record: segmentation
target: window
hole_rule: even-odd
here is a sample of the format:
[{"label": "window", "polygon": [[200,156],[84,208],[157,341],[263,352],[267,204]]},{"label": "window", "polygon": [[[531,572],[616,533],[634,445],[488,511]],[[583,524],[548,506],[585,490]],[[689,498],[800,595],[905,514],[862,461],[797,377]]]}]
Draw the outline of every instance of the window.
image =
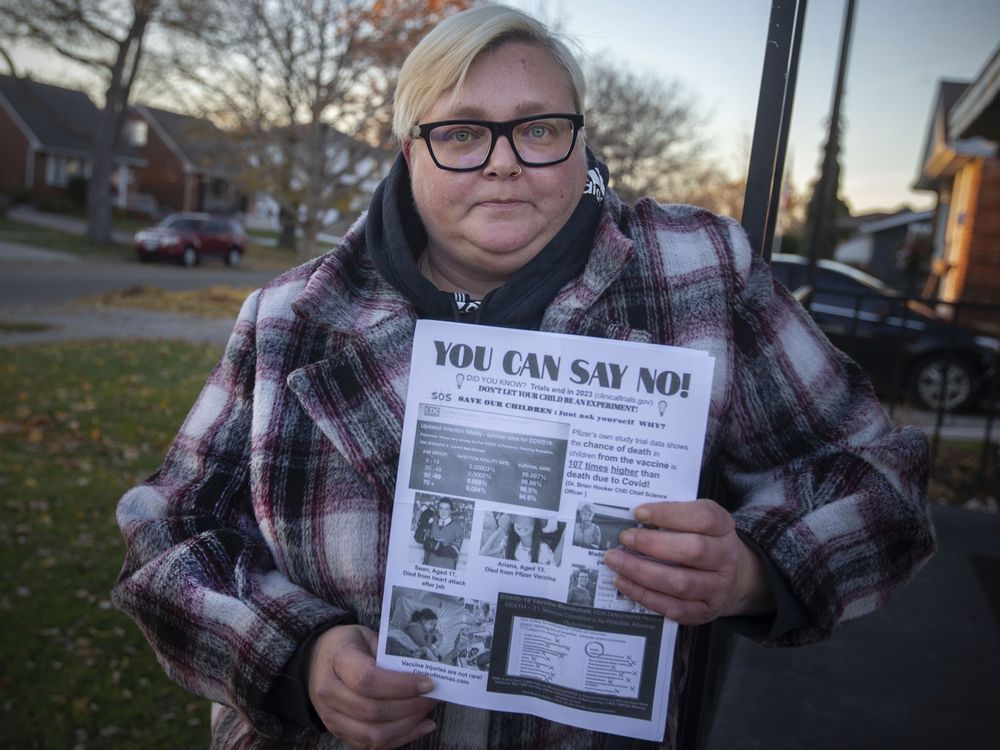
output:
[{"label": "window", "polygon": [[123,135],[126,144],[133,147],[142,147],[146,145],[148,140],[148,126],[146,122],[142,120],[133,119],[125,123]]},{"label": "window", "polygon": [[83,159],[49,154],[46,160],[45,185],[66,188],[73,177],[82,177],[89,178],[91,173],[90,162]]}]

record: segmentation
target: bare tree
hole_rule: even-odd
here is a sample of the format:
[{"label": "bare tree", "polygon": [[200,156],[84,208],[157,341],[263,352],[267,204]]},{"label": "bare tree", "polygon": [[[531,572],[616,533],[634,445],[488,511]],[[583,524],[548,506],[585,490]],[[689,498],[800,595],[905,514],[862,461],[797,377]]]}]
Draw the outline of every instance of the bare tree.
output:
[{"label": "bare tree", "polygon": [[0,37],[10,41],[21,42],[55,52],[65,58],[95,71],[105,79],[106,87],[99,127],[93,135],[92,163],[87,195],[88,237],[93,243],[107,243],[111,236],[111,198],[110,189],[115,151],[118,145],[137,74],[143,61],[145,44],[149,31],[158,23],[170,28],[187,25],[207,12],[204,3],[197,4],[183,0],[19,0],[0,9]]},{"label": "bare tree", "polygon": [[646,195],[665,201],[692,201],[688,196],[696,193],[711,170],[704,162],[705,143],[700,133],[704,123],[693,98],[685,93],[678,83],[648,74],[633,72],[625,63],[600,55],[593,58],[588,68],[588,110],[586,126],[588,144],[609,167],[613,188],[628,203]]},{"label": "bare tree", "polygon": [[429,29],[447,15],[470,5],[466,0],[220,0],[228,23],[219,34],[203,34],[178,48],[171,65],[186,89],[188,106],[238,134],[246,162],[238,179],[244,188],[266,193],[279,203],[284,221],[282,239],[287,246],[297,228],[304,238],[298,249],[303,257],[315,255],[315,238],[332,209],[347,212],[364,184],[379,176],[389,156],[391,95],[398,71],[407,53]]},{"label": "bare tree", "polygon": [[12,77],[18,77],[17,70],[13,59],[8,51],[4,46],[0,46],[0,57],[6,64]]}]

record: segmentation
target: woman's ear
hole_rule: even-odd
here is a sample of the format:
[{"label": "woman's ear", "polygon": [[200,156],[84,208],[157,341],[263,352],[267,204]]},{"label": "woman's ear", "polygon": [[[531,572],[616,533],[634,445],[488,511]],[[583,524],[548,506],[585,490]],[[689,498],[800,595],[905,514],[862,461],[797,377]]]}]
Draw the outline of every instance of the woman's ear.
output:
[{"label": "woman's ear", "polygon": [[401,150],[408,169],[410,169],[411,165],[411,151],[413,143],[413,138],[408,138],[402,142]]}]

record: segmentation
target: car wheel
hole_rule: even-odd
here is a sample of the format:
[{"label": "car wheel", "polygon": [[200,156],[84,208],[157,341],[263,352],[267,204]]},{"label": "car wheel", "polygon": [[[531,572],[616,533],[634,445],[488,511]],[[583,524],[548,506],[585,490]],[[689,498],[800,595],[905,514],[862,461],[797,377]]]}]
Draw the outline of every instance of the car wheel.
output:
[{"label": "car wheel", "polygon": [[198,264],[199,260],[199,256],[197,251],[193,246],[189,245],[183,249],[183,251],[180,257],[181,266],[182,265],[189,268]]},{"label": "car wheel", "polygon": [[226,264],[230,267],[237,267],[241,264],[242,254],[237,247],[231,247],[228,251],[226,257]]},{"label": "car wheel", "polygon": [[949,358],[947,354],[936,354],[921,360],[912,371],[912,393],[917,405],[936,411],[941,408],[947,411],[956,411],[968,405],[974,394],[976,377],[973,369],[964,361],[956,357]]}]

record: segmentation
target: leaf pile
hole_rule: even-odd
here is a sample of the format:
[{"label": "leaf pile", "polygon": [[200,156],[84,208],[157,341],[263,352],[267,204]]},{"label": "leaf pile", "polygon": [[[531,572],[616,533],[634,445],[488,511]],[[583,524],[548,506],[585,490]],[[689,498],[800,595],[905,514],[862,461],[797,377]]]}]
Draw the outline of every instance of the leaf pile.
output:
[{"label": "leaf pile", "polygon": [[76,304],[90,307],[138,309],[159,312],[166,312],[213,318],[236,318],[244,299],[253,291],[253,287],[233,287],[217,285],[195,290],[171,291],[147,285],[138,285],[125,289],[81,298]]},{"label": "leaf pile", "polygon": [[942,442],[937,448],[931,473],[929,491],[930,503],[941,505],[960,505],[966,508],[996,513],[1000,508],[997,475],[1000,470],[1000,446],[995,442],[987,447],[986,462],[983,466],[983,443]]}]

